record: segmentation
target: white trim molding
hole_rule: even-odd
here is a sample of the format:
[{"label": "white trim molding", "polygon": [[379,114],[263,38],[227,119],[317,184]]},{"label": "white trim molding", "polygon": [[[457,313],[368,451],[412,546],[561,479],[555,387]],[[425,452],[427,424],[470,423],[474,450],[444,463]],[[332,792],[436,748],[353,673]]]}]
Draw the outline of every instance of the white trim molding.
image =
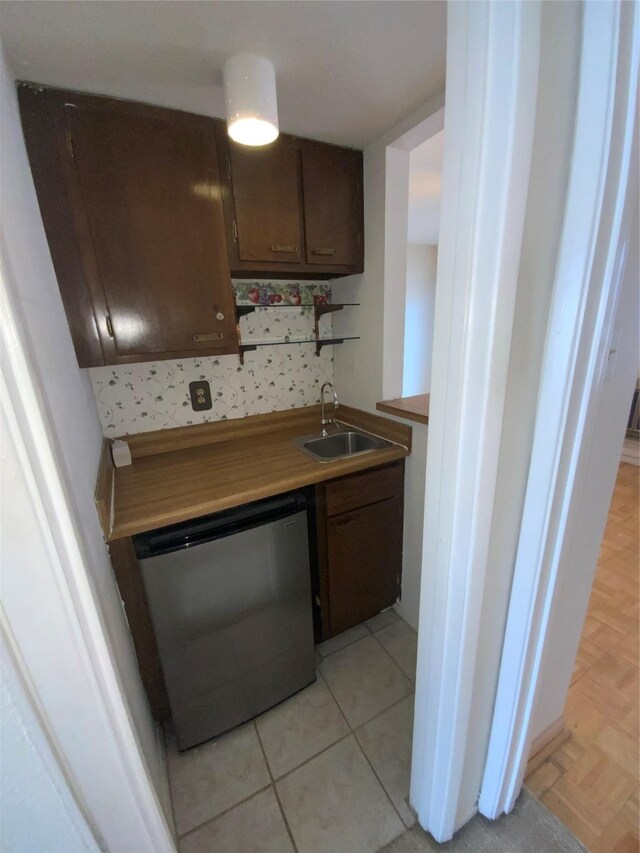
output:
[{"label": "white trim molding", "polygon": [[426,502],[411,792],[411,802],[422,826],[441,842],[450,839],[458,825],[472,815],[460,800],[465,752],[473,735],[472,695],[499,458],[512,331],[535,121],[540,43],[540,3],[457,3],[448,6],[447,87],[445,114],[445,149],[435,316],[435,331],[426,486]]},{"label": "white trim molding", "polygon": [[7,288],[6,250],[2,242],[0,258],[0,410],[3,432],[2,549],[2,635],[11,639],[13,653],[41,727],[70,793],[100,849],[136,853],[175,851],[174,841],[161,809],[129,712],[86,570],[83,548],[51,439],[51,433],[33,369],[22,343],[20,325]]},{"label": "white trim molding", "polygon": [[383,367],[382,399],[397,398],[403,396],[405,323],[406,305],[408,225],[410,167],[410,152],[444,129],[444,107],[440,107],[385,147],[385,163],[384,282]]},{"label": "white trim molding", "polygon": [[575,520],[589,456],[589,450],[609,357],[615,350],[611,340],[637,199],[637,129],[636,122],[638,66],[638,7],[635,2],[585,3],[582,8],[583,16],[575,126],[567,198],[558,255],[536,417],[533,445],[486,767],[479,802],[480,813],[492,819],[511,810],[520,791],[532,737],[531,724],[551,611],[559,577],[570,558],[570,549],[577,533]]}]

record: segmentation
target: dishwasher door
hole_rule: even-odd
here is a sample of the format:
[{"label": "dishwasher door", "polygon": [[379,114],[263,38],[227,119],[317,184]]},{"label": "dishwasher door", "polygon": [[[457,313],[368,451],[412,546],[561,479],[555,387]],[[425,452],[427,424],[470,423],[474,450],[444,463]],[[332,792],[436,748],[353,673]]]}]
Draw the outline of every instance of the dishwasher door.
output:
[{"label": "dishwasher door", "polygon": [[[282,497],[211,517],[211,526],[199,519],[197,535],[181,535],[181,528],[194,530],[189,523],[140,536],[136,544],[165,678],[179,749],[186,749],[223,732],[261,713],[316,680],[306,510],[299,510],[304,497],[297,496],[294,514],[286,514]],[[153,554],[154,535],[165,553]]]}]

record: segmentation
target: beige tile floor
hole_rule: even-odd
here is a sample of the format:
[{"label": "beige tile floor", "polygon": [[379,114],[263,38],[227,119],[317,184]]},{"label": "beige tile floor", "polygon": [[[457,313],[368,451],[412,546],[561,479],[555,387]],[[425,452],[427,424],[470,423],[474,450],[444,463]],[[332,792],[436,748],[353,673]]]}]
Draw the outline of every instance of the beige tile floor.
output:
[{"label": "beige tile floor", "polygon": [[417,635],[394,611],[388,611],[318,646],[318,677],[315,683],[248,724],[182,754],[169,744],[168,761],[172,800],[181,853],[325,853],[377,851],[416,822],[408,805]]}]

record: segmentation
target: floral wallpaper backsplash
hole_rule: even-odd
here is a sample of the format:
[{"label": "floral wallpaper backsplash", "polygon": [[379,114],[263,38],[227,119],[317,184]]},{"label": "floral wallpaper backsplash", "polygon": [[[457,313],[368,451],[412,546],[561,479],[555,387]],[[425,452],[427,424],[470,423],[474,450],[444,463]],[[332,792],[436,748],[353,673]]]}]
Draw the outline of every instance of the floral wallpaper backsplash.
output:
[{"label": "floral wallpaper backsplash", "polygon": [[[103,431],[106,436],[119,436],[269,412],[318,403],[321,383],[333,380],[333,356],[331,347],[324,347],[316,357],[314,343],[262,347],[245,353],[243,366],[236,355],[213,356],[93,368],[89,369]],[[240,319],[241,340],[245,343],[275,339],[308,339],[313,337],[313,310],[301,306],[330,301],[331,289],[326,283],[262,282],[235,281],[234,288],[238,304],[263,306]],[[213,406],[209,411],[194,412],[190,402],[188,384],[201,378],[210,383]],[[320,319],[320,335],[331,335],[331,314]]]}]

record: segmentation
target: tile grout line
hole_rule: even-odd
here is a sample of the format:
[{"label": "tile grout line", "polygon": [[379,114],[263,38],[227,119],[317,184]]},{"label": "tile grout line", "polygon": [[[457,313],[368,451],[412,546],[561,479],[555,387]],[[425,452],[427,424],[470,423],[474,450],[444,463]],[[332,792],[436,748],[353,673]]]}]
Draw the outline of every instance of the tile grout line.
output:
[{"label": "tile grout line", "polygon": [[[355,729],[350,725],[332,691],[319,670],[318,674],[325,685],[345,722],[348,729],[347,733],[337,739],[322,749],[310,756],[299,764],[277,777],[273,776],[261,739],[258,733],[258,740],[267,764],[267,769],[272,782],[227,809],[179,837],[183,837],[229,811],[237,805],[243,804],[257,793],[261,793],[273,784],[274,786],[300,768],[304,766],[350,736],[355,735],[357,730],[372,722],[394,707],[414,694],[412,691],[397,700],[374,716],[362,723]],[[249,722],[255,723],[255,719]]]},{"label": "tile grout line", "polygon": [[[354,733],[340,706],[332,692],[318,667],[317,666],[316,672],[326,687],[337,707],[348,729],[347,733],[329,745],[286,772],[276,779],[273,774],[257,727],[256,718],[252,718],[249,722],[253,725],[262,753],[270,780],[270,784],[261,788],[210,818],[183,833],[178,832],[172,795],[170,796],[172,813],[174,818],[174,824],[176,828],[176,837],[178,841],[195,832],[238,806],[242,805],[256,795],[265,791],[270,787],[273,787],[276,798],[282,811],[283,811],[277,791],[275,787],[275,782],[280,781],[288,776],[296,770],[308,763]],[[283,812],[283,817],[288,833],[292,836],[285,816]],[[226,733],[211,740],[216,740],[224,736]],[[169,777],[170,795],[171,793],[171,781]],[[291,839],[296,850],[295,842]],[[340,651],[343,649],[339,649],[335,651]]]},{"label": "tile grout line", "polygon": [[354,734],[350,729],[347,733],[332,743],[294,767],[288,770],[274,781],[274,784],[278,784],[301,768],[305,766],[315,759],[322,755],[335,746]]},{"label": "tile grout line", "polygon": [[[407,677],[402,669],[381,643],[377,641],[379,645],[393,662],[410,684],[411,688],[408,693],[364,722],[360,723],[356,730],[351,726],[341,706],[323,675],[318,665],[316,670],[317,674],[326,687],[331,697],[335,703],[348,729],[346,734],[277,778],[273,774],[257,726],[256,717],[251,720],[258,740],[271,782],[229,807],[212,817],[181,834],[179,833],[176,825],[176,835],[178,842],[226,814],[237,807],[243,805],[254,797],[272,787],[282,815],[287,831],[296,853],[298,849],[294,839],[277,790],[276,784],[341,742],[352,736],[358,748],[363,754],[375,777],[404,827],[406,825],[382,782],[378,776],[357,738],[357,730],[372,722],[415,693],[413,682]],[[326,656],[326,658],[366,638],[366,636],[357,639]],[[370,636],[376,636],[374,632],[364,623]],[[173,797],[171,797],[171,806],[175,822],[175,815],[173,803]]]},{"label": "tile grout line", "polygon": [[345,649],[366,638],[367,634],[359,637],[332,651],[324,655],[320,651],[321,662],[325,660],[335,654]]},{"label": "tile grout line", "polygon": [[396,700],[391,704],[375,714],[375,715],[359,724],[354,729],[349,722],[337,698],[334,694],[329,684],[324,677],[322,673],[318,669],[318,674],[321,676],[323,681],[344,719],[351,733],[355,734],[357,730],[372,722],[409,697],[415,695],[415,688],[411,682],[411,690],[403,696]]},{"label": "tile grout line", "polygon": [[214,816],[206,820],[178,836],[179,841],[194,833],[209,824],[224,816],[237,807],[243,805],[257,795],[266,791],[273,785],[270,783],[262,787],[222,811]]},{"label": "tile grout line", "polygon": [[[365,638],[366,637],[362,636],[350,641],[343,646],[330,652],[325,655],[324,656],[320,650],[321,661]],[[375,631],[369,627],[366,619],[362,624],[369,633],[372,636],[397,621],[405,621],[396,612],[396,619],[386,625],[384,625]],[[323,643],[320,643],[315,647],[319,649]],[[328,638],[330,639],[322,642],[329,642],[332,638]],[[357,625],[352,627],[354,628],[358,627]],[[354,629],[346,629],[350,631]]]},{"label": "tile grout line", "polygon": [[[376,631],[372,631],[366,623],[362,623],[369,632],[369,636],[374,637],[379,645],[385,652],[390,659],[400,671],[405,678],[411,683],[412,691],[410,692],[415,692],[415,680],[406,674],[402,667],[385,646],[381,642],[376,635],[386,628],[398,621],[404,621],[399,615],[396,620],[382,627]],[[325,656],[321,656],[320,664],[329,657],[367,638],[364,636],[358,638],[335,650],[329,653]],[[413,631],[413,629],[405,622],[408,628]]]},{"label": "tile grout line", "polygon": [[264,758],[271,781],[271,786],[282,817],[283,821],[294,851],[298,853],[298,849],[278,792],[275,784],[275,780],[264,746],[263,742],[258,729],[255,717],[252,721],[261,750]]},{"label": "tile grout line", "polygon": [[253,718],[251,721],[264,759],[271,782],[272,783],[275,781],[261,737],[256,722],[256,718]]},{"label": "tile grout line", "polygon": [[294,853],[298,853],[298,847],[296,843],[291,829],[275,783],[271,786],[273,787],[274,794],[284,822],[284,824],[291,842]]},{"label": "tile grout line", "polygon": [[[376,634],[380,632],[376,632],[371,634],[372,635],[380,647],[381,647],[407,680],[411,683],[412,688],[411,692],[415,692],[415,679],[414,679],[407,675],[403,668],[393,656],[391,653],[377,637]],[[406,626],[412,630],[410,626]]]},{"label": "tile grout line", "polygon": [[354,732],[353,735],[357,746],[371,770],[374,776],[399,819],[402,827],[403,832],[411,827],[408,828],[398,809],[391,797],[369,758]]},{"label": "tile grout line", "polygon": [[353,733],[353,730],[340,704],[334,694],[329,684],[320,670],[317,671],[331,697],[335,703],[350,733]]},{"label": "tile grout line", "polygon": [[[399,818],[404,830],[408,828],[399,811],[390,796],[385,786],[375,770],[366,753],[359,741],[357,735],[357,730],[352,728],[330,687],[322,675],[322,673],[319,673],[325,684],[331,696],[338,707],[348,727],[350,736],[352,736],[359,750],[363,754],[375,777]],[[358,728],[362,728],[363,726],[367,725],[377,718],[405,700],[409,696],[405,696],[369,720],[361,724]]]}]

